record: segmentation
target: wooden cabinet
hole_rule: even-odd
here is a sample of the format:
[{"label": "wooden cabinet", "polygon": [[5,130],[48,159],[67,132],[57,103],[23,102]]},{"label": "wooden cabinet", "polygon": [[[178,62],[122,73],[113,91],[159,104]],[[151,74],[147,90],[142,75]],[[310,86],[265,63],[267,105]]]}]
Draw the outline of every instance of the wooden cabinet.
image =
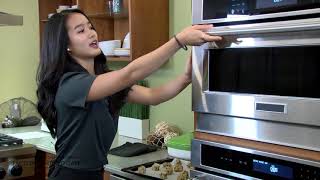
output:
[{"label": "wooden cabinet", "polygon": [[45,24],[47,21],[48,14],[55,13],[59,5],[78,5],[79,8],[86,13],[96,29],[99,37],[99,41],[112,40],[123,40],[126,34],[129,32],[131,33],[130,50],[130,57],[108,57],[108,60],[113,61],[131,61],[145,54],[146,54],[159,47],[163,44],[168,41],[169,31],[169,0],[122,0],[123,3],[121,13],[115,15],[107,11],[108,0],[38,0],[39,4],[39,10],[40,32],[42,34]]}]

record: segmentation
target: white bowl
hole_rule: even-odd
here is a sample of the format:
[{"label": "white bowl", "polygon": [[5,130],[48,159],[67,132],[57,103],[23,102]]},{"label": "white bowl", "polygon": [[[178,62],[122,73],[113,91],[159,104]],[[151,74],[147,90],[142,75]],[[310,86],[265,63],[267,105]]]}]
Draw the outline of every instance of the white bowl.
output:
[{"label": "white bowl", "polygon": [[67,5],[60,5],[59,4],[58,9],[63,10],[65,10],[71,7]]},{"label": "white bowl", "polygon": [[59,13],[62,11],[67,9],[71,7],[67,5],[60,5],[59,5],[57,10],[56,8],[56,12]]},{"label": "white bowl", "polygon": [[115,47],[116,48],[120,48],[121,46],[121,40],[112,40],[108,41],[105,41],[99,42],[99,46],[102,51],[104,55],[109,56],[115,55],[114,54]]},{"label": "white bowl", "polygon": [[127,33],[124,39],[122,48],[130,48],[130,33],[131,32]]},{"label": "white bowl", "polygon": [[114,51],[114,55],[117,56],[130,56],[130,49],[124,48],[116,48]]}]

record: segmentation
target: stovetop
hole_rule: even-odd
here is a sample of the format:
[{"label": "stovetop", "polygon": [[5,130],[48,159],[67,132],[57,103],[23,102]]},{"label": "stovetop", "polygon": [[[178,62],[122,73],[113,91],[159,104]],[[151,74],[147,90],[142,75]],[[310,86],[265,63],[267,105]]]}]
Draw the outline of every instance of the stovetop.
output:
[{"label": "stovetop", "polygon": [[6,147],[15,145],[19,145],[23,144],[23,140],[21,139],[10,136],[0,133],[0,147]]}]

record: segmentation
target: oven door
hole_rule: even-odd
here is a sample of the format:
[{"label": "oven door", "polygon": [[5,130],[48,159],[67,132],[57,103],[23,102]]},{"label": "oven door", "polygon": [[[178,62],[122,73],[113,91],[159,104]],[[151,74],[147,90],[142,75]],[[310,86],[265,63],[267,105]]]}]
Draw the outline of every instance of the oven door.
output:
[{"label": "oven door", "polygon": [[[297,31],[262,33],[247,32],[243,34],[239,33],[235,34],[225,31],[224,42],[214,43],[208,43],[199,47],[194,47],[193,54],[193,110],[197,112],[238,117],[281,122],[314,126],[320,126],[320,87],[317,82],[320,78],[320,31],[316,30],[308,31]],[[214,33],[213,34],[223,35],[223,31]]]}]

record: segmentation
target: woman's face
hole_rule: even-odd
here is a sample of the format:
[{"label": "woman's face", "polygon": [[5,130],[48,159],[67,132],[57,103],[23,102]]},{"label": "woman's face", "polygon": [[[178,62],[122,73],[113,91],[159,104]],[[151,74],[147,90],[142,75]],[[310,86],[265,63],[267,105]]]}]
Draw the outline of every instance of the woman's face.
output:
[{"label": "woman's face", "polygon": [[86,60],[87,59],[91,59],[95,57],[101,53],[101,51],[99,48],[98,43],[98,39],[96,31],[94,30],[92,25],[85,16],[79,13],[72,13],[74,14],[70,14],[66,22],[67,29],[70,42],[69,43],[68,47],[68,51],[73,57]]}]

